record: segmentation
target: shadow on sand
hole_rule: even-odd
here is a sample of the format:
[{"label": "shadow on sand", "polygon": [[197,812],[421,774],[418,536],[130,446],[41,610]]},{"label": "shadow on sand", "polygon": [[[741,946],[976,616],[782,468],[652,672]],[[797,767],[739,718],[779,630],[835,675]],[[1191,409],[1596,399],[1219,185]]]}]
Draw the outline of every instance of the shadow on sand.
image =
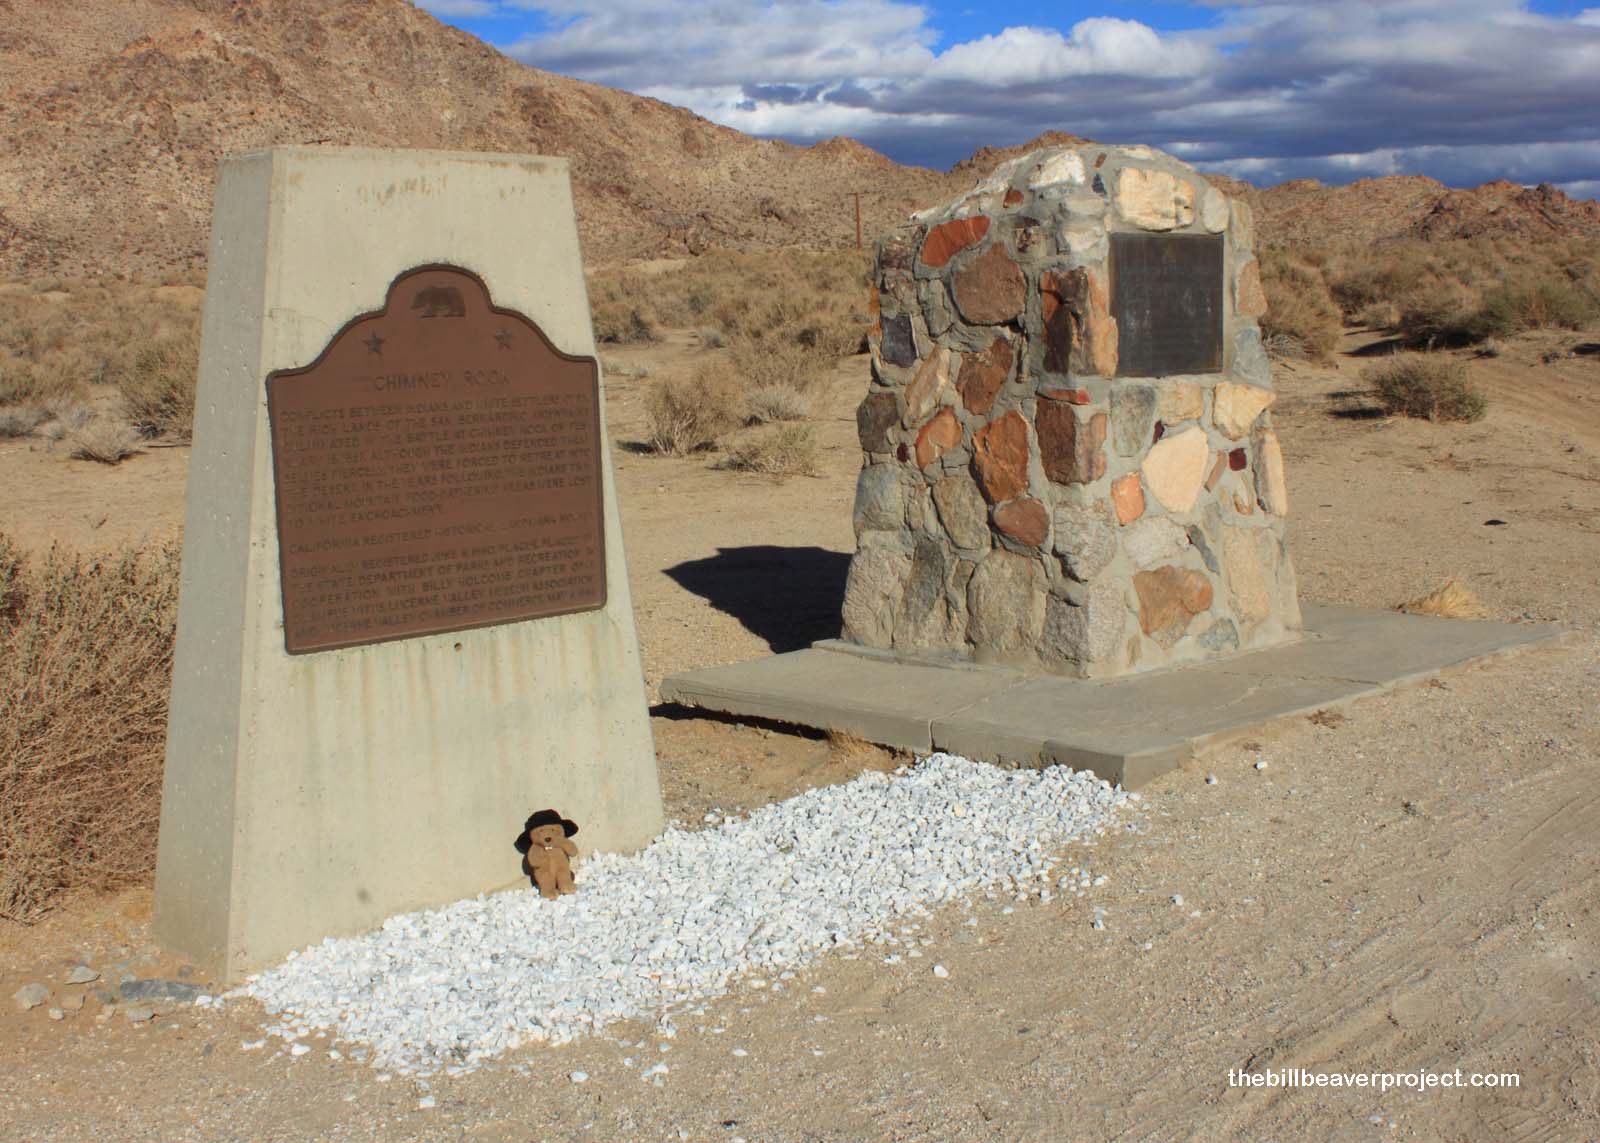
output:
[{"label": "shadow on sand", "polygon": [[761,545],[720,549],[716,556],[684,563],[664,570],[677,584],[707,600],[714,607],[738,620],[746,629],[766,641],[775,654],[804,648],[818,640],[839,635],[842,603],[850,555],[815,547],[784,547]]}]

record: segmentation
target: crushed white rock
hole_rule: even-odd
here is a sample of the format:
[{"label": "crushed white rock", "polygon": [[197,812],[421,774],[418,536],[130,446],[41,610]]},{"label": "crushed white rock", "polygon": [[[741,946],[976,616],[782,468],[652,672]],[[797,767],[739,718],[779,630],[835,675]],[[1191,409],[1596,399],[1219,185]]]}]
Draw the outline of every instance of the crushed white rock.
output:
[{"label": "crushed white rock", "polygon": [[254,996],[281,1019],[267,1031],[288,1038],[314,1027],[371,1046],[374,1066],[425,1075],[448,1068],[467,1069],[527,1042],[564,1043],[624,1019],[664,1013],[806,964],[825,952],[897,941],[935,908],[988,891],[1030,896],[1045,888],[1065,845],[1101,834],[1128,796],[1089,773],[1059,769],[1009,771],[937,753],[892,775],[869,772],[846,784],[819,788],[697,832],[672,829],[637,855],[595,854],[580,864],[578,893],[548,901],[529,891],[510,892],[392,918],[371,934],[314,945],[228,994]]}]

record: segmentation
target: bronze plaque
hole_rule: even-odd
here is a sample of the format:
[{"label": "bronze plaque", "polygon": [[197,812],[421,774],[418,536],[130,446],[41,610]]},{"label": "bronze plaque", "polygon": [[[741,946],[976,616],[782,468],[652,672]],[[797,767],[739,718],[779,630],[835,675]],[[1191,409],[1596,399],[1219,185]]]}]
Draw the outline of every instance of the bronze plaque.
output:
[{"label": "bronze plaque", "polygon": [[1111,236],[1111,312],[1118,325],[1118,375],[1137,377],[1220,372],[1223,364],[1224,256],[1222,236],[1115,234]]},{"label": "bronze plaque", "polygon": [[606,600],[598,366],[595,358],[563,354],[525,315],[492,306],[486,286],[474,273],[448,266],[425,266],[404,273],[390,286],[384,309],[349,321],[309,367],[272,372],[266,379],[276,493],[286,649],[297,654],[598,609]]}]

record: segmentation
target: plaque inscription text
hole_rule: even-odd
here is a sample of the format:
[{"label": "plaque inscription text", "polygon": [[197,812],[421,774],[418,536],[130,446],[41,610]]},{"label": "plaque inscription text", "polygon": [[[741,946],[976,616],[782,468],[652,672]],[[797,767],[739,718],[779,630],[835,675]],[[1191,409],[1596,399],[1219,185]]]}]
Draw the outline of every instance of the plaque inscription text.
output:
[{"label": "plaque inscription text", "polygon": [[1111,309],[1119,334],[1118,376],[1146,377],[1221,371],[1223,362],[1224,276],[1223,239],[1219,236],[1116,234],[1111,235]]},{"label": "plaque inscription text", "polygon": [[267,387],[278,519],[286,649],[302,653],[597,609],[606,599],[598,367],[594,358],[569,356],[554,348],[535,324],[516,312],[494,308],[482,280],[463,269],[433,265],[406,272],[391,285],[384,310],[346,324],[312,366],[270,374]]}]

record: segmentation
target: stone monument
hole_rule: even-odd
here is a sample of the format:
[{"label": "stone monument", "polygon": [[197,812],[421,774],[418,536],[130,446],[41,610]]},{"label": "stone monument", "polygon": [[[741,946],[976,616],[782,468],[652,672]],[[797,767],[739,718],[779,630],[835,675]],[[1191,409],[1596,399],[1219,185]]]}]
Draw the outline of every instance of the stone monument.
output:
[{"label": "stone monument", "polygon": [[1110,677],[1267,646],[1294,637],[1301,621],[1286,540],[1283,460],[1268,412],[1275,396],[1257,322],[1265,307],[1247,207],[1210,187],[1191,168],[1151,148],[1084,145],[1041,150],[1008,162],[963,198],[915,218],[878,245],[871,386],[856,416],[864,458],[853,511],[857,542],[843,607],[845,641],[913,656],[961,658],[1084,677]]},{"label": "stone monument", "polygon": [[530,810],[556,803],[581,825],[587,847],[624,850],[646,844],[662,827],[662,815],[566,162],[539,157],[284,147],[224,160],[216,189],[158,858],[156,933],[227,981],[326,936],[357,932],[398,911],[444,902],[518,881],[517,830]]}]

